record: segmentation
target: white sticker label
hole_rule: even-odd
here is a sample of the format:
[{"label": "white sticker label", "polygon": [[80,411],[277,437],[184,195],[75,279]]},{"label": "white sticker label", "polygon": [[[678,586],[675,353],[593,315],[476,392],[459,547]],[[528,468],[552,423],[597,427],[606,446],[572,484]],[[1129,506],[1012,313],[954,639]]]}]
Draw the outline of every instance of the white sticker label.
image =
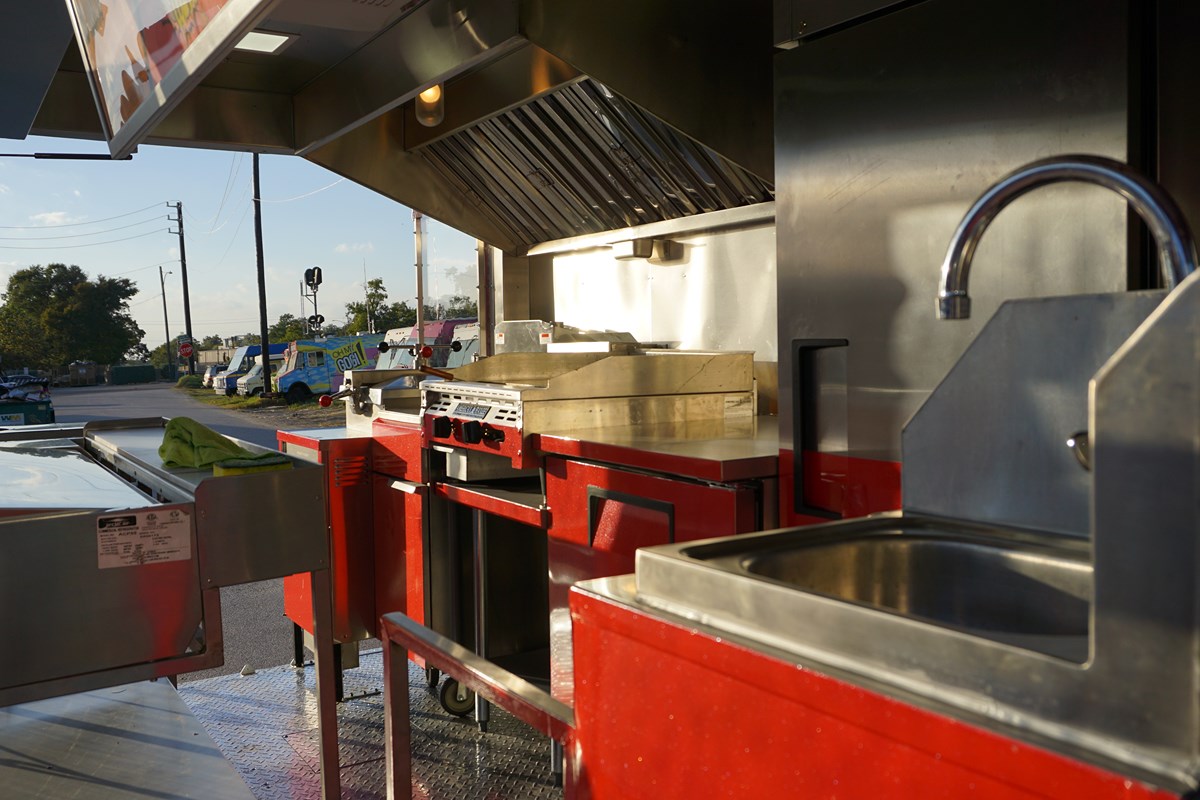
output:
[{"label": "white sticker label", "polygon": [[188,512],[178,509],[163,509],[106,515],[97,517],[98,568],[102,569],[135,566],[153,563],[191,559],[191,532]]},{"label": "white sticker label", "polygon": [[551,332],[539,332],[539,344],[547,344],[551,342]]},{"label": "white sticker label", "polygon": [[495,340],[497,344],[505,344],[505,331],[495,331]]},{"label": "white sticker label", "polygon": [[25,413],[8,413],[6,414],[0,414],[0,425],[25,425]]}]

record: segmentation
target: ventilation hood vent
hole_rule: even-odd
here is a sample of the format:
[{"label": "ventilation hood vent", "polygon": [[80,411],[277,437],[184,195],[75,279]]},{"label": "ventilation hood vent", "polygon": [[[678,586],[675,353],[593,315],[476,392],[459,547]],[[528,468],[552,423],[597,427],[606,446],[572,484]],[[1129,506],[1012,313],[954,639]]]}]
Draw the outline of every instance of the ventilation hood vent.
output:
[{"label": "ventilation hood vent", "polygon": [[677,131],[594,80],[584,78],[530,102],[421,147],[418,152],[439,175],[513,241],[529,247],[537,243],[673,219],[773,200],[773,186]]}]

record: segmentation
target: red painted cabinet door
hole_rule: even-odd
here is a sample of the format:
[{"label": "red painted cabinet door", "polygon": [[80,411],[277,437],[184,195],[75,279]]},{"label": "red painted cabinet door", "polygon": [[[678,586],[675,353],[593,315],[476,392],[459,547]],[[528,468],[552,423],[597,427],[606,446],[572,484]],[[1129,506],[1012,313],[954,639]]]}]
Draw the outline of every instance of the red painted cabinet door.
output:
[{"label": "red painted cabinet door", "polygon": [[[370,439],[354,438],[321,442],[318,451],[320,463],[325,464],[331,546],[330,578],[333,595],[333,635],[336,642],[351,642],[373,636],[377,626],[374,600],[372,560],[372,490],[368,452]],[[287,617],[310,633],[313,629],[311,585],[308,574],[302,573],[284,578],[284,610]]]},{"label": "red painted cabinet door", "polygon": [[750,486],[738,484],[709,484],[635,472],[608,466],[555,457],[546,457],[546,496],[551,516],[550,537],[602,551],[631,557],[638,547],[736,534],[758,529],[758,493]]},{"label": "red painted cabinet door", "polygon": [[419,623],[425,624],[422,528],[426,488],[421,485],[377,474],[374,479],[375,512],[374,517],[375,543],[375,629],[378,634],[379,617],[386,613],[403,612]]}]

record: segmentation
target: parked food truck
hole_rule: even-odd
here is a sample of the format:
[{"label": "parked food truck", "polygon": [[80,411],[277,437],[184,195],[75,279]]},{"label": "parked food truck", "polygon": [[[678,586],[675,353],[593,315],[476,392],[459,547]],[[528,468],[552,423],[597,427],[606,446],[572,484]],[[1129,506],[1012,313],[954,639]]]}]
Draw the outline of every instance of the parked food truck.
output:
[{"label": "parked food truck", "polygon": [[[453,365],[411,330],[397,344],[410,358],[369,370],[321,350],[313,360],[342,369],[343,426],[278,431],[278,445],[295,469],[219,478],[158,463],[158,431],[86,431],[72,457],[127,482],[162,505],[114,515],[111,501],[4,519],[13,557],[0,560],[0,632],[22,657],[0,660],[0,704],[21,704],[211,666],[223,656],[217,587],[281,577],[294,659],[221,684],[180,684],[170,714],[221,741],[154,756],[154,736],[128,736],[139,775],[85,772],[99,785],[196,776],[180,755],[215,754],[209,770],[249,784],[243,795],[457,796],[629,800],[709,797],[1179,800],[1200,795],[1200,283],[1193,230],[1200,222],[1200,166],[1194,143],[1200,6],[1192,0],[616,2],[554,0],[224,4],[237,18],[158,48],[153,40],[188,22],[70,0],[71,18],[33,3],[0,36],[22,68],[0,73],[7,104],[0,135],[103,136],[117,158],[145,143],[293,154],[412,210],[417,276],[428,274],[429,216],[479,241],[464,265],[478,287],[478,358]],[[95,743],[116,726],[99,715],[72,723],[78,742],[0,766],[1,786],[67,795]],[[20,708],[5,753],[51,738],[47,713]],[[339,693],[350,699],[383,687],[383,696],[328,713],[334,652]],[[245,34],[275,34],[274,53],[238,51]],[[39,468],[67,460],[0,449]],[[177,786],[137,785],[144,796],[182,796]],[[236,526],[248,518],[264,525],[262,542]],[[63,596],[61,575],[89,582]],[[101,119],[82,101],[90,79]],[[158,596],[189,589],[174,607]]]},{"label": "parked food truck", "polygon": [[[237,393],[238,380],[246,374],[253,366],[262,352],[261,345],[246,345],[236,349],[228,365],[223,372],[218,373],[213,376],[212,381],[214,392],[219,395],[233,395]],[[269,347],[271,358],[282,358],[288,347],[287,343],[272,343]]]},{"label": "parked food truck", "polygon": [[[255,357],[255,363],[246,374],[237,380],[237,394],[246,397],[253,397],[263,393],[264,387],[262,355]],[[270,359],[270,370],[273,377],[278,373],[280,367],[284,362],[286,352],[278,355],[272,355]]]},{"label": "parked food truck", "polygon": [[353,369],[370,369],[375,363],[381,338],[377,333],[354,336],[334,336],[318,339],[297,340],[290,343],[286,358],[276,378],[276,391],[285,395],[289,403],[300,402],[316,394],[335,392],[341,387],[344,372]]},{"label": "parked food truck", "polygon": [[[430,347],[429,355],[423,357],[422,363],[432,367],[456,366],[466,362],[476,352],[479,333],[477,320],[473,318],[433,320],[425,322],[419,345],[415,326],[388,330],[378,347],[380,356],[377,367],[391,369],[412,369],[421,357],[420,351],[422,346]],[[474,349],[469,353],[465,352],[469,348],[475,343]]]}]

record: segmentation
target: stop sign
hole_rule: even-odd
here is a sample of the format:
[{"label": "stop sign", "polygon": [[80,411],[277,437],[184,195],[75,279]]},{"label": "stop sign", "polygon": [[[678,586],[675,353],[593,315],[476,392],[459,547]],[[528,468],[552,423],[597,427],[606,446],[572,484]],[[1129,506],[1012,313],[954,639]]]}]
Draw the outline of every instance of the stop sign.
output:
[{"label": "stop sign", "polygon": [[193,354],[194,351],[193,346],[190,342],[185,342],[179,345],[179,355],[183,358],[190,358]]}]

